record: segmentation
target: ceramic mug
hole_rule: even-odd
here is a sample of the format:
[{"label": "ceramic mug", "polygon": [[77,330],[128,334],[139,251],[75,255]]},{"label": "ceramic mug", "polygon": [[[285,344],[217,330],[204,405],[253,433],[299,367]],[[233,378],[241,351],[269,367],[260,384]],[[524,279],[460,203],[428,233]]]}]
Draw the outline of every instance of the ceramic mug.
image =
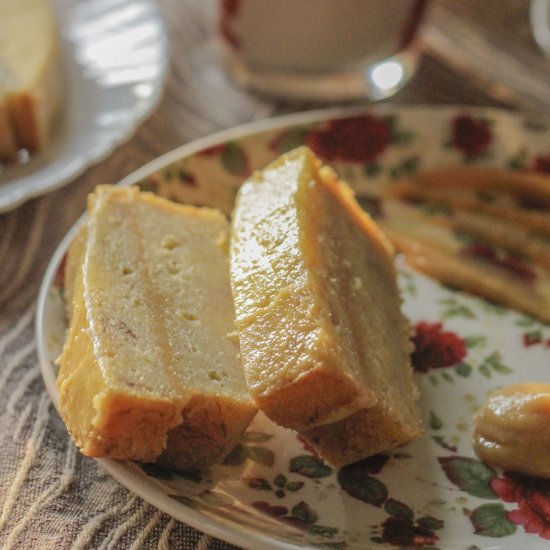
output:
[{"label": "ceramic mug", "polygon": [[418,55],[415,43],[419,26],[425,12],[427,0],[222,0],[220,4],[219,27],[227,63],[233,76],[244,85],[268,95],[300,99],[337,100],[365,97],[380,99],[391,95],[401,88],[414,72]]}]

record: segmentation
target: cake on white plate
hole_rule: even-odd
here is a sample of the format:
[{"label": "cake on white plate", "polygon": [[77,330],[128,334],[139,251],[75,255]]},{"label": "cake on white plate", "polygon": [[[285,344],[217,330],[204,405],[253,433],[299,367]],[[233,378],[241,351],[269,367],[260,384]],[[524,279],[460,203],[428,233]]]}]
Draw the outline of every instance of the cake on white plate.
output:
[{"label": "cake on white plate", "polygon": [[58,118],[64,93],[62,63],[56,19],[51,0],[1,0],[0,5],[0,160],[13,160],[21,149],[34,153],[44,148],[48,141]]}]

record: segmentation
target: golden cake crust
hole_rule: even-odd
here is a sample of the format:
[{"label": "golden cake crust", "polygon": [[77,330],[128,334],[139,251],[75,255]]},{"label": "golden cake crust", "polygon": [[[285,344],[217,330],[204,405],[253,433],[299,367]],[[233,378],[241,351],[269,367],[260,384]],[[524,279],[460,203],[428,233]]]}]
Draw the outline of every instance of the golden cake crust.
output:
[{"label": "golden cake crust", "polygon": [[383,404],[379,402],[376,406],[360,410],[340,421],[315,428],[300,434],[316,451],[326,462],[337,468],[357,461],[363,458],[393,449],[414,439],[420,435],[421,427],[419,419],[412,416],[406,419],[401,418]]}]

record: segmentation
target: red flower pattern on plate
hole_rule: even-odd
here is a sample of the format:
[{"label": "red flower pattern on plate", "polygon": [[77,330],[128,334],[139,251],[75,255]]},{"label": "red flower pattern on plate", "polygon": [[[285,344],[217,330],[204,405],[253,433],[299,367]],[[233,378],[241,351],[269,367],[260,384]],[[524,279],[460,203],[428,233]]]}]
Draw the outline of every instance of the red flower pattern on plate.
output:
[{"label": "red flower pattern on plate", "polygon": [[372,163],[386,150],[392,139],[392,131],[388,121],[383,118],[372,115],[364,115],[348,118],[332,120],[326,124],[308,134],[305,139],[305,143],[322,159],[328,161],[340,160],[356,163]]},{"label": "red flower pattern on plate", "polygon": [[536,272],[522,258],[491,247],[484,243],[471,243],[462,249],[461,253],[465,256],[485,261],[527,284],[531,284],[535,282],[537,278]]},{"label": "red flower pattern on plate", "polygon": [[409,546],[417,547],[432,546],[436,544],[439,538],[432,530],[421,525],[415,525],[410,518],[400,517],[389,517],[382,525],[382,537],[385,542],[400,547]]},{"label": "red flower pattern on plate", "polygon": [[539,479],[506,472],[503,477],[494,478],[491,483],[491,487],[504,502],[514,502],[518,504],[518,508],[507,512],[508,519],[517,525],[521,525],[527,533],[537,534],[542,538],[550,540],[550,480]]},{"label": "red flower pattern on plate", "polygon": [[229,142],[220,143],[201,150],[196,153],[196,157],[218,157],[225,171],[233,175],[242,177],[246,177],[251,173],[249,160],[245,148],[236,141],[227,141]]},{"label": "red flower pattern on plate", "polygon": [[550,153],[545,155],[540,154],[536,156],[533,161],[533,169],[538,172],[550,173]]},{"label": "red flower pattern on plate", "polygon": [[66,266],[67,258],[67,254],[65,254],[62,259],[60,263],[52,284],[53,288],[64,288],[64,281]]},{"label": "red flower pattern on plate", "polygon": [[197,156],[202,157],[202,156],[207,157],[221,155],[224,151],[226,147],[226,143],[220,143],[201,150],[196,153]]},{"label": "red flower pattern on plate", "polygon": [[467,352],[464,340],[456,334],[448,331],[444,331],[442,323],[431,323],[422,321],[416,324],[414,334],[412,339],[415,346],[415,349],[411,356],[411,359],[414,370],[422,372],[426,372],[432,368],[437,368],[453,366],[463,360]]},{"label": "red flower pattern on plate", "polygon": [[467,114],[463,114],[456,117],[452,120],[452,145],[467,157],[474,157],[479,155],[485,151],[489,147],[493,140],[493,135],[488,122],[484,119],[480,118],[475,118]]},{"label": "red flower pattern on plate", "polygon": [[315,448],[308,442],[299,435],[297,435],[297,439],[301,444],[303,447],[303,449],[309,453],[320,463],[324,464],[324,461]]},{"label": "red flower pattern on plate", "polygon": [[240,48],[240,42],[239,40],[233,31],[231,24],[232,19],[238,14],[240,7],[240,0],[222,0],[220,13],[219,28],[221,34],[225,39],[233,48],[238,49]]}]

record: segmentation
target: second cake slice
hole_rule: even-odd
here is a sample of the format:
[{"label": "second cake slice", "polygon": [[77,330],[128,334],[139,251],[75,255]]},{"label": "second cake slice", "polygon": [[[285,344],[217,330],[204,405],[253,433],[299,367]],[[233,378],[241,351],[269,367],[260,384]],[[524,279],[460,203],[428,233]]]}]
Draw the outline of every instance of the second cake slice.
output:
[{"label": "second cake slice", "polygon": [[412,380],[408,322],[403,318],[390,245],[370,218],[357,204],[349,187],[341,181],[306,148],[300,148],[282,157],[251,178],[241,188],[234,213],[231,258],[232,285],[244,367],[250,392],[259,408],[276,423],[302,432],[332,464],[341,465],[404,443],[420,434],[420,419],[416,404],[417,392]]}]

